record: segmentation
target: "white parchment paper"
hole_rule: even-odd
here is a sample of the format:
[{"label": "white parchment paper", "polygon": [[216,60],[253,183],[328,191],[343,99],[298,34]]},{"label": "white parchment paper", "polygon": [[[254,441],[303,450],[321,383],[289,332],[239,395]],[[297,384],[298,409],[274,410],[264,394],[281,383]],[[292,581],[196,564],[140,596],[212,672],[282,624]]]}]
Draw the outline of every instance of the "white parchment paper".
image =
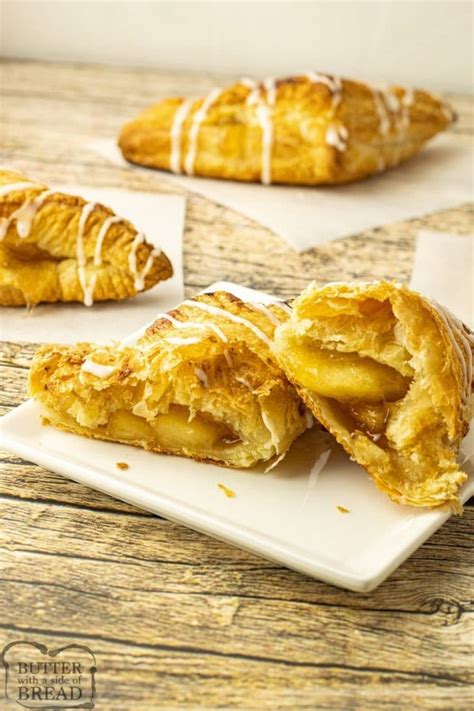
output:
[{"label": "white parchment paper", "polygon": [[80,304],[49,304],[39,305],[30,313],[23,307],[8,308],[3,306],[0,311],[0,339],[15,341],[73,343],[82,340],[104,343],[114,339],[119,339],[142,324],[152,321],[157,313],[171,309],[184,298],[182,262],[182,243],[186,201],[183,197],[114,189],[89,187],[81,185],[53,186],[63,192],[80,195],[91,201],[100,202],[110,207],[118,214],[128,219],[147,236],[147,240],[164,251],[172,262],[174,271],[173,277],[150,290],[125,301],[115,301],[96,303],[90,308]]},{"label": "white parchment paper", "polygon": [[419,232],[410,286],[424,295],[434,299],[447,308],[467,325],[474,328],[474,235],[459,235],[442,232],[424,230]]},{"label": "white parchment paper", "polygon": [[[472,197],[473,175],[473,147],[470,141],[443,134],[432,140],[412,159],[397,168],[366,180],[343,186],[309,188],[261,185],[183,176],[158,170],[163,178],[244,214],[272,230],[298,252],[340,238],[389,223],[408,219],[469,201]],[[123,158],[114,139],[97,141],[87,147],[116,165],[129,166],[131,170],[150,170],[129,164]]]}]

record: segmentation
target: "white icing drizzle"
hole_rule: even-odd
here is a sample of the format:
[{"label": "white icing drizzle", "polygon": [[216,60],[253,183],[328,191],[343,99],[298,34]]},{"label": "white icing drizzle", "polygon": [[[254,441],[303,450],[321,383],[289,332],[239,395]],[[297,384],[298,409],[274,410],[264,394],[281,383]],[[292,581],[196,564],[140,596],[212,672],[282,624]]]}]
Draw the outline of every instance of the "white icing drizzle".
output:
[{"label": "white icing drizzle", "polygon": [[334,147],[341,152],[345,151],[347,147],[347,142],[349,135],[347,128],[345,126],[336,124],[330,124],[327,129],[325,139],[327,144]]},{"label": "white icing drizzle", "polygon": [[400,130],[405,130],[409,127],[410,123],[410,107],[414,101],[414,90],[410,88],[407,88],[401,100],[401,115],[399,123]]},{"label": "white icing drizzle", "polygon": [[262,313],[266,316],[271,323],[277,327],[282,323],[271,311],[269,308],[262,304],[256,303],[249,303],[248,305],[249,307]]},{"label": "white icing drizzle", "polygon": [[[435,309],[442,319],[446,327],[449,338],[458,356],[463,371],[464,387],[463,399],[464,403],[468,401],[470,397],[472,388],[472,381],[473,359],[471,346],[474,345],[474,337],[470,334],[466,334],[462,322],[450,312],[436,302],[431,301],[430,304]],[[459,345],[458,338],[461,343],[464,351],[464,355]]]},{"label": "white icing drizzle", "polygon": [[94,253],[94,265],[98,267],[102,264],[102,248],[103,242],[108,231],[111,225],[122,221],[123,218],[115,215],[107,218],[103,223],[98,234],[96,241]]},{"label": "white icing drizzle", "polygon": [[342,92],[343,88],[341,79],[338,77],[334,77],[316,72],[308,72],[304,75],[313,83],[321,83],[327,86],[332,95],[332,112],[334,116],[335,110],[342,100]]},{"label": "white icing drizzle", "polygon": [[[332,95],[331,110],[331,116],[334,118],[336,110],[342,99],[343,86],[340,77],[333,77],[315,72],[309,72],[304,75],[313,83],[321,83],[327,86]],[[343,152],[346,150],[349,133],[346,127],[341,124],[331,123],[326,131],[325,140],[328,145],[335,147],[338,151]]]},{"label": "white icing drizzle", "polygon": [[181,321],[176,319],[170,315],[165,313],[156,315],[156,319],[165,319],[169,321],[174,327],[179,328],[190,328],[204,330],[212,330],[224,343],[228,343],[228,338],[218,326],[212,323],[203,324],[199,322],[189,321]]},{"label": "white icing drizzle", "polygon": [[170,136],[171,140],[170,168],[173,173],[181,173],[181,146],[183,125],[190,112],[191,108],[194,102],[191,98],[183,101],[176,111],[172,124]]},{"label": "white icing drizzle", "polygon": [[234,376],[235,380],[240,383],[244,385],[246,387],[251,390],[253,390],[252,386],[247,379],[246,379],[242,376]]},{"label": "white icing drizzle", "polygon": [[87,306],[91,306],[93,302],[93,293],[95,285],[95,279],[92,280],[90,285],[87,285],[86,258],[84,252],[84,232],[88,217],[96,207],[96,203],[86,203],[83,207],[80,215],[76,239],[76,252],[78,276],[83,293],[83,303]]},{"label": "white icing drizzle", "polygon": [[233,363],[230,354],[228,350],[225,350],[224,352],[224,356],[228,366],[231,368],[233,368]]},{"label": "white icing drizzle", "polygon": [[372,95],[373,97],[376,110],[379,120],[379,130],[382,135],[385,135],[389,132],[391,124],[389,113],[385,102],[383,97],[384,95],[380,91],[375,88],[371,88]]},{"label": "white icing drizzle", "polygon": [[26,200],[8,219],[10,223],[14,218],[16,221],[16,228],[18,236],[22,239],[26,238],[30,234],[32,223],[37,211],[49,196],[56,192],[52,190],[45,190],[34,198]]},{"label": "white icing drizzle", "polygon": [[20,238],[26,238],[29,234],[31,229],[31,225],[37,210],[47,197],[54,192],[47,189],[37,184],[24,182],[26,183],[17,183],[9,184],[0,188],[0,197],[11,193],[33,187],[40,190],[42,193],[34,198],[27,198],[18,209],[13,212],[8,218],[1,218],[0,223],[0,242],[4,239],[9,228],[14,219],[16,220],[16,226],[17,232]]},{"label": "white icing drizzle", "polygon": [[[201,339],[197,337],[192,337],[186,338],[170,336],[163,339],[165,341],[171,344],[176,345],[186,345],[200,343]],[[151,344],[151,347],[155,347],[156,344]]]},{"label": "white icing drizzle", "polygon": [[[0,197],[9,193],[35,187],[40,190],[40,194],[33,198],[27,198],[20,207],[7,218],[0,218],[0,242],[4,238],[12,221],[16,219],[16,228],[18,236],[23,239],[29,236],[33,221],[39,208],[43,205],[47,198],[57,193],[56,191],[47,189],[36,183],[22,182],[0,186]],[[76,253],[78,265],[78,274],[83,294],[83,301],[86,306],[92,306],[97,275],[93,274],[87,285],[86,258],[84,252],[84,233],[88,217],[95,208],[95,203],[86,203],[83,207],[80,215],[76,240]],[[159,250],[152,250],[141,273],[137,273],[136,262],[136,251],[139,245],[145,241],[144,235],[138,234],[135,238],[129,256],[129,265],[134,278],[136,291],[141,291],[144,287],[144,281],[153,264],[154,258],[160,254]],[[102,248],[104,240],[111,226],[116,223],[121,222],[124,218],[114,215],[105,219],[97,236],[94,253],[94,266],[99,267],[102,263]]]},{"label": "white icing drizzle", "polygon": [[386,103],[390,111],[395,114],[400,110],[400,102],[398,98],[392,91],[389,87],[383,93]]},{"label": "white icing drizzle", "polygon": [[280,308],[281,309],[286,313],[291,316],[292,312],[292,309],[284,302],[276,301],[278,302],[273,302],[273,305]]},{"label": "white icing drizzle", "polygon": [[274,446],[276,454],[279,454],[280,439],[276,431],[272,421],[267,412],[262,408],[261,411],[262,419],[268,431],[270,432],[272,445]]},{"label": "white icing drizzle", "polygon": [[107,378],[110,374],[116,370],[116,366],[110,365],[100,364],[92,360],[86,359],[81,366],[81,370],[87,373],[89,373],[99,378]]},{"label": "white icing drizzle", "polygon": [[189,142],[187,154],[184,163],[185,172],[189,175],[194,175],[194,168],[197,152],[197,144],[201,125],[205,119],[210,108],[214,102],[215,102],[222,90],[218,88],[214,88],[203,101],[202,105],[196,112],[192,120],[192,124],[189,133]]},{"label": "white icing drizzle", "polygon": [[260,101],[257,106],[257,115],[262,131],[262,147],[261,170],[261,182],[265,185],[270,185],[272,181],[271,166],[274,136],[273,114],[273,110],[276,100],[276,85],[274,79],[266,79],[264,83],[266,94],[266,103]]},{"label": "white icing drizzle", "polygon": [[328,449],[321,453],[321,454],[318,458],[313,465],[309,476],[308,483],[308,490],[314,489],[319,478],[320,474],[326,465],[331,454],[332,449]]},{"label": "white icing drizzle", "polygon": [[267,473],[274,469],[286,456],[288,452],[288,450],[287,450],[274,459],[272,463],[264,469],[264,473]]},{"label": "white icing drizzle", "polygon": [[271,349],[273,346],[272,342],[267,335],[251,322],[224,309],[199,301],[187,300],[181,305],[185,305],[200,309],[212,315],[221,316],[246,327],[249,329]]},{"label": "white icing drizzle", "polygon": [[246,100],[247,105],[251,106],[256,105],[256,116],[262,131],[261,172],[261,182],[266,185],[270,185],[272,181],[271,170],[271,165],[274,137],[273,114],[273,109],[276,102],[276,96],[277,88],[275,79],[268,78],[262,83],[266,93],[266,99],[264,100],[262,94],[262,87],[249,80],[248,86],[251,90]]},{"label": "white icing drizzle", "polygon": [[12,192],[17,192],[22,191],[33,188],[43,190],[44,188],[39,183],[28,182],[24,182],[11,183],[4,185],[0,186],[0,197],[7,195]]},{"label": "white icing drizzle", "polygon": [[307,407],[305,410],[305,414],[306,428],[309,429],[313,426],[314,422],[314,418],[311,412]]},{"label": "white icing drizzle", "polygon": [[145,242],[145,235],[142,233],[137,233],[132,243],[128,258],[129,268],[134,280],[134,287],[136,291],[143,291],[145,279],[153,265],[155,258],[161,254],[161,251],[153,249],[149,255],[147,260],[141,272],[138,271],[137,266],[137,250],[139,246]]},{"label": "white icing drizzle", "polygon": [[200,367],[196,367],[195,370],[196,377],[199,379],[205,389],[209,387],[209,382],[208,377],[204,370]]},{"label": "white icing drizzle", "polygon": [[248,88],[253,90],[256,85],[256,83],[253,79],[245,77],[241,79],[239,83],[244,86]]}]

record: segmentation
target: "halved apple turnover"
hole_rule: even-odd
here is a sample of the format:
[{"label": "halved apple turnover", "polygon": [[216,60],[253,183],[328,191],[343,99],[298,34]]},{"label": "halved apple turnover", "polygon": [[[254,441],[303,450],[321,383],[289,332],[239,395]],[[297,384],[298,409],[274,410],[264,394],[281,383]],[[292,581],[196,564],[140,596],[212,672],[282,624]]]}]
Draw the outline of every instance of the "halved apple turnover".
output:
[{"label": "halved apple turnover", "polygon": [[9,306],[25,305],[32,306],[42,302],[68,302],[81,301],[89,307],[95,301],[126,299],[172,276],[172,267],[166,255],[147,242],[143,234],[137,231],[130,222],[116,215],[108,207],[49,189],[45,185],[13,172],[0,171],[0,305]]},{"label": "halved apple turnover", "polygon": [[390,283],[379,282],[368,284],[330,284],[322,288],[311,285],[294,301],[292,317],[276,331],[276,351],[281,365],[314,415],[337,439],[354,459],[366,468],[377,485],[395,501],[416,506],[437,506],[447,503],[454,509],[459,509],[458,489],[466,478],[456,461],[461,438],[467,433],[471,414],[473,335],[461,322],[445,309],[403,286]]},{"label": "halved apple turnover", "polygon": [[167,98],[147,109],[122,128],[118,142],[124,157],[134,163],[184,174],[253,182],[310,185],[347,183],[386,170],[413,156],[427,140],[446,128],[455,120],[450,108],[437,97],[425,91],[393,86],[371,86],[365,83],[314,72],[281,79],[269,78],[261,82],[244,79],[230,86],[214,89],[205,97],[199,99]]},{"label": "halved apple turnover", "polygon": [[185,301],[174,311],[161,315],[136,344],[105,347],[84,343],[73,346],[50,345],[42,347],[35,356],[30,372],[30,392],[40,403],[44,417],[57,427],[90,437],[132,444],[159,452],[181,455],[235,467],[248,467],[260,461],[283,456],[293,441],[308,426],[306,408],[278,365],[271,349],[275,327],[288,319],[288,306],[276,303],[268,307],[246,304],[224,291]]}]

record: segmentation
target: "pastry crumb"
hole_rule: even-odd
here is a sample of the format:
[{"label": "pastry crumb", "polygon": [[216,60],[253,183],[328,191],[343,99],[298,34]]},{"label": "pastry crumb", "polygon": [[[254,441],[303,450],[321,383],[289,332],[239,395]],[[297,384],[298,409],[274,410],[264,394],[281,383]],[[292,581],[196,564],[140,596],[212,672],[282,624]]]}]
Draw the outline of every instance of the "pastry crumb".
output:
[{"label": "pastry crumb", "polygon": [[232,490],[227,487],[223,484],[222,483],[218,483],[218,488],[229,498],[234,498],[237,494]]},{"label": "pastry crumb", "polygon": [[117,462],[116,465],[117,468],[121,470],[125,470],[129,469],[129,467],[128,463],[124,462]]},{"label": "pastry crumb", "polygon": [[339,512],[345,514],[350,513],[350,510],[343,506],[339,505],[336,506],[338,507],[336,507]]}]

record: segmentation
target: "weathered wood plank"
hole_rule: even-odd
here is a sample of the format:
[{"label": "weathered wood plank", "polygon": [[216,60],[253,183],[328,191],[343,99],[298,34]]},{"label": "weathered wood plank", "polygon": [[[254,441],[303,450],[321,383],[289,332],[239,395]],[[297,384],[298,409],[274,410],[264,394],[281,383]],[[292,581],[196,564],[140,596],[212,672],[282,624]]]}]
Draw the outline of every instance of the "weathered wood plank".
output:
[{"label": "weathered wood plank", "polygon": [[[471,542],[474,510],[468,508],[462,518],[453,518],[375,592],[360,596],[320,583],[118,501],[0,451],[0,565],[3,594],[0,598],[0,644],[24,637],[55,647],[80,640],[90,645],[98,656],[98,689],[101,707],[127,709],[185,708],[288,709],[466,709],[472,697],[473,549]],[[2,161],[50,183],[77,182],[185,194],[185,190],[153,172],[136,171],[107,164],[84,145],[95,139],[115,135],[120,124],[141,108],[166,95],[202,93],[229,78],[134,69],[8,61],[0,64],[3,99],[0,126]],[[417,230],[423,227],[467,234],[473,231],[473,209],[469,205],[370,231],[296,255],[280,238],[247,217],[189,193],[184,241],[184,276],[188,295],[218,279],[229,279],[290,298],[309,282],[360,278],[409,280]],[[0,343],[0,414],[26,399],[27,374],[36,344]],[[474,132],[474,102],[466,96],[451,96],[460,118],[455,128],[460,143]]]},{"label": "weathered wood plank", "polygon": [[[297,665],[290,659],[278,663],[239,656],[201,654],[198,650],[173,650],[157,645],[143,646],[79,635],[74,639],[91,647],[97,659],[97,708],[151,711],[161,708],[172,709],[209,709],[222,708],[256,711],[263,708],[280,709],[302,709],[328,711],[363,709],[414,708],[435,710],[468,708],[470,701],[469,686],[440,677],[379,669],[375,664],[370,670],[360,670],[347,663],[340,667],[321,665]],[[44,634],[33,628],[0,628],[6,643],[25,637],[54,648],[70,643],[72,637],[58,633]]]}]

